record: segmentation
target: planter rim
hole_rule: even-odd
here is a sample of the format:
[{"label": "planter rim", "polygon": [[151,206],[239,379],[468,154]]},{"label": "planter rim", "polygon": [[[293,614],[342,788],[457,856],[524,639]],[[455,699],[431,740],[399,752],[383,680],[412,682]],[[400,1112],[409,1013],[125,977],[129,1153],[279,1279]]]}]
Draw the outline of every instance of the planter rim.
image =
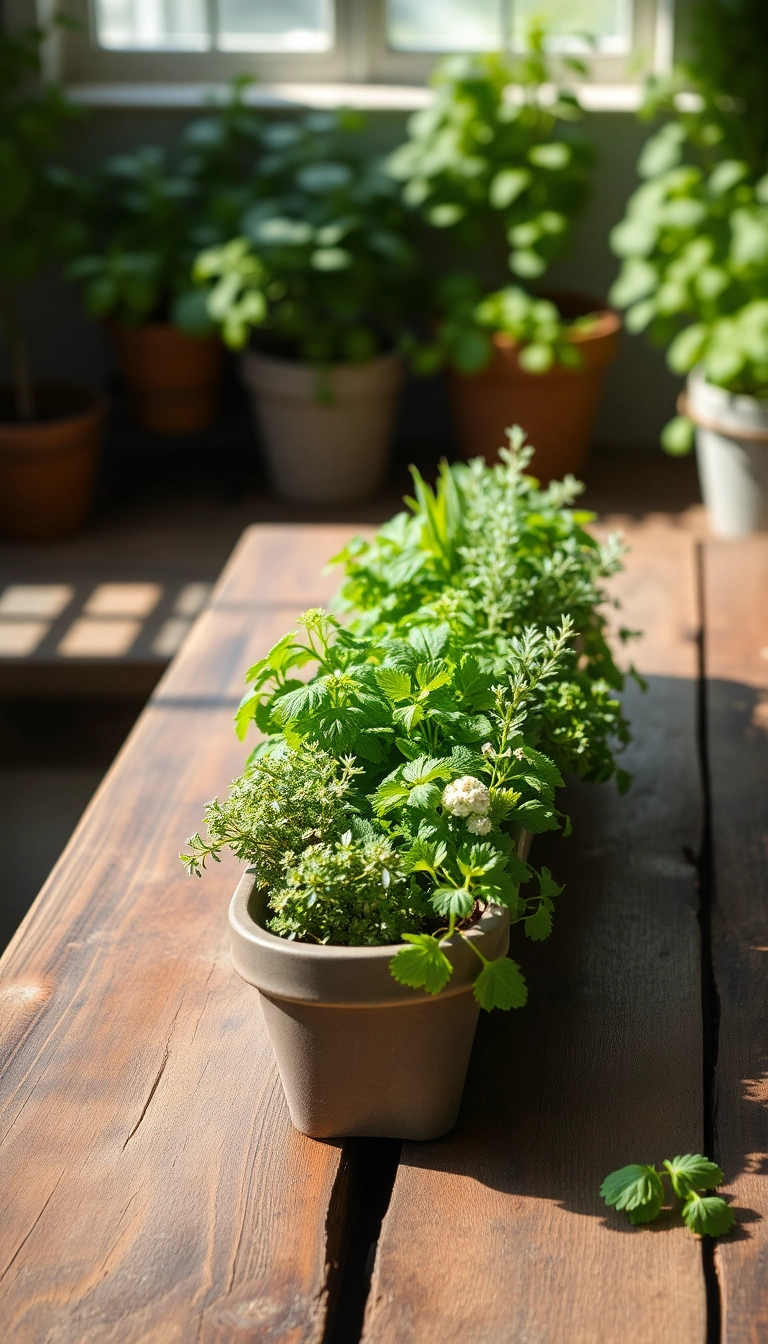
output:
[{"label": "planter rim", "polygon": [[[566,339],[577,345],[587,344],[617,335],[622,328],[622,320],[618,311],[600,304],[593,311],[595,321],[588,329],[566,331]],[[515,350],[522,348],[522,343],[502,332],[493,332],[493,341],[497,348]],[[578,319],[566,319],[566,321],[574,321]],[[532,375],[538,377],[542,375]]]},{"label": "planter rim", "polygon": [[[55,415],[45,419],[35,419],[28,421],[5,421],[0,418],[0,445],[4,451],[12,450],[12,445],[2,443],[3,438],[38,437],[41,433],[81,421],[85,421],[105,414],[107,409],[107,398],[101,390],[87,385],[43,382],[34,384],[35,394],[54,393],[80,394],[84,402],[81,408]],[[2,388],[2,392],[13,391],[6,383]]]},{"label": "planter rim", "polygon": [[595,323],[589,330],[566,333],[569,342],[580,350],[582,361],[575,369],[557,362],[544,372],[532,372],[519,365],[519,355],[524,345],[502,332],[493,332],[491,337],[494,352],[487,366],[473,374],[463,374],[454,369],[451,376],[460,382],[484,381],[497,382],[521,381],[531,385],[541,385],[595,375],[613,361],[617,354],[622,324],[620,315],[613,309],[603,307],[595,311]]},{"label": "planter rim", "polygon": [[315,373],[326,372],[330,374],[368,371],[380,366],[400,365],[403,361],[403,357],[400,351],[394,350],[375,355],[368,360],[357,362],[333,362],[326,365],[299,359],[290,359],[266,353],[256,349],[246,349],[241,352],[240,357],[243,363],[253,362],[293,371],[311,371]]},{"label": "planter rim", "polygon": [[[240,879],[230,903],[229,915],[232,961],[239,975],[268,995],[300,1002],[332,1005],[349,1004],[371,1007],[423,1002],[426,992],[399,984],[389,972],[389,961],[406,944],[400,943],[359,947],[302,943],[272,934],[263,926],[252,906],[260,901],[262,918],[266,911],[267,891],[257,889],[254,871],[249,867]],[[479,964],[476,954],[467,943],[498,944],[502,956],[508,947],[509,914],[503,907],[489,905],[465,937],[456,934],[451,940],[441,940],[441,946],[455,968],[448,986],[435,999],[469,991]]]},{"label": "planter rim", "polygon": [[678,411],[692,420],[696,426],[729,437],[757,443],[768,444],[768,398],[759,398],[743,393],[734,393],[707,380],[702,370],[694,369],[688,378],[687,389],[678,400]]}]

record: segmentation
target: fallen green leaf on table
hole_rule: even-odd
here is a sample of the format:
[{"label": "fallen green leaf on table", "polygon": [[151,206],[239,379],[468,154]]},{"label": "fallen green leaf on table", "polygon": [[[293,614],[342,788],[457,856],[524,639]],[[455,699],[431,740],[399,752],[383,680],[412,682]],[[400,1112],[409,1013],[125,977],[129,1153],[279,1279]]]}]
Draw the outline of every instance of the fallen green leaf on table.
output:
[{"label": "fallen green leaf on table", "polygon": [[602,1182],[600,1193],[606,1204],[626,1213],[633,1224],[650,1223],[660,1213],[666,1194],[663,1178],[669,1176],[673,1194],[683,1201],[681,1215],[689,1230],[699,1236],[721,1236],[732,1230],[735,1220],[733,1211],[722,1197],[711,1195],[704,1196],[699,1192],[716,1188],[725,1178],[719,1166],[700,1154],[687,1154],[664,1161],[661,1173],[653,1166],[632,1164],[610,1173]]}]

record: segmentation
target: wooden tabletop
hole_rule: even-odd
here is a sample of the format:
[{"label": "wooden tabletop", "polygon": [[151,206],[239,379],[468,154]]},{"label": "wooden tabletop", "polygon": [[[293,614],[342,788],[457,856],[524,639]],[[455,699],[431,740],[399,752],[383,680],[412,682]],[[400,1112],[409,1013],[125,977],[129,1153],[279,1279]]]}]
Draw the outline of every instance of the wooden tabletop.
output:
[{"label": "wooden tabletop", "polygon": [[[609,787],[572,787],[573,838],[539,837],[537,855],[568,882],[552,940],[523,948],[531,995],[526,1010],[481,1020],[459,1123],[452,1134],[436,1143],[316,1142],[292,1130],[253,991],[229,966],[226,910],[237,867],[227,860],[198,883],[186,878],[176,856],[212,794],[223,791],[244,760],[230,724],[246,667],[289,628],[301,609],[326,602],[337,581],[321,572],[350,527],[265,525],[246,532],[203,615],[154,695],[0,965],[0,1315],[2,1338],[15,1344],[243,1344],[504,1344],[747,1343],[768,1340],[768,541],[698,542],[690,531],[658,518],[629,527],[632,552],[617,587],[623,623],[646,631],[632,652],[649,690],[627,692],[636,737],[627,762],[636,782],[623,800]],[[663,1216],[655,1230],[632,1228],[598,1199],[600,1179],[616,1166],[704,1150],[724,1167],[739,1226],[735,1234],[713,1247]]]}]

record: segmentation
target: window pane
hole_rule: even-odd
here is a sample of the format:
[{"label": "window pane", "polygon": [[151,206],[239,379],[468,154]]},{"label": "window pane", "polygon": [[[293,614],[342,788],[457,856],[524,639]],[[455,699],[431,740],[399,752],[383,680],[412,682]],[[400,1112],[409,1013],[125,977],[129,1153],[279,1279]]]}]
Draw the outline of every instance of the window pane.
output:
[{"label": "window pane", "polygon": [[466,51],[499,49],[503,42],[502,9],[503,0],[388,0],[388,39],[390,47],[406,51]]},{"label": "window pane", "polygon": [[316,52],[328,50],[333,44],[332,0],[218,0],[218,48],[228,51]]},{"label": "window pane", "polygon": [[512,0],[512,31],[514,44],[518,46],[522,44],[529,21],[534,17],[542,19],[552,37],[552,48],[561,50],[580,46],[585,49],[583,41],[579,44],[578,35],[587,34],[597,39],[599,50],[620,52],[628,50],[631,44],[631,0]]},{"label": "window pane", "polygon": [[206,50],[209,46],[206,0],[96,0],[95,9],[97,40],[101,47],[111,49],[174,50]]}]

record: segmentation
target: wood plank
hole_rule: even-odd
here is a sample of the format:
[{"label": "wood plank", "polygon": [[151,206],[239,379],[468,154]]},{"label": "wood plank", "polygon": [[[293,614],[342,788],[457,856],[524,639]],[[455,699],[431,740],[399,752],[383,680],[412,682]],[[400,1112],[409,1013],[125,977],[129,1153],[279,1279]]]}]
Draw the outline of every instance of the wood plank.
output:
[{"label": "wood plank", "polygon": [[[334,1240],[345,1179],[339,1144],[317,1144],[292,1130],[254,994],[230,969],[226,914],[237,866],[226,861],[198,883],[186,877],[176,857],[206,801],[241,768],[244,750],[232,733],[230,695],[235,666],[241,669],[273,640],[278,612],[242,612],[221,659],[212,645],[220,631],[204,621],[142,717],[0,965],[0,1307],[4,1340],[19,1344],[54,1339],[60,1344],[158,1344],[253,1339],[309,1344],[322,1338]],[[309,547],[288,528],[283,538],[282,596],[301,605],[303,592],[289,590],[293,573],[303,585]],[[243,549],[222,585],[256,592],[265,575],[247,570],[248,548]]]},{"label": "wood plank", "polygon": [[736,542],[708,541],[704,549],[706,699],[713,844],[712,961],[720,1014],[716,1068],[714,1125],[716,1157],[725,1171],[740,1225],[737,1232],[717,1245],[716,1260],[722,1296],[723,1344],[756,1344],[768,1337],[768,537],[758,537]]},{"label": "wood plank", "polygon": [[[355,534],[370,536],[374,529],[369,526],[358,527],[348,524],[260,524],[246,530],[238,544],[232,564],[217,586],[212,601],[219,607],[295,605],[297,614],[313,606],[326,604],[341,582],[341,570],[336,568],[326,574],[327,563]],[[298,538],[304,560],[301,570],[297,570],[293,560]]]},{"label": "wood plank", "polygon": [[575,836],[568,840],[537,838],[534,857],[567,880],[552,940],[538,948],[516,935],[512,948],[529,976],[530,998],[525,1011],[481,1020],[459,1124],[448,1138],[429,1145],[406,1144],[381,1237],[363,1337],[366,1344],[504,1344],[512,1340],[535,1344],[614,1344],[667,1339],[673,1330],[677,1344],[701,1344],[705,1336],[706,1310],[700,1245],[687,1231],[670,1223],[660,1232],[631,1228],[623,1215],[607,1212],[597,1193],[603,1175],[630,1161],[654,1161],[699,1146],[703,1134],[697,874],[685,854],[698,846],[701,821],[695,730],[696,610],[693,542],[685,534],[657,527],[640,530],[618,591],[625,601],[621,619],[650,633],[634,654],[638,665],[650,674],[648,694],[627,693],[636,739],[627,762],[636,777],[631,794],[619,800],[611,788],[575,787],[570,794]]}]

